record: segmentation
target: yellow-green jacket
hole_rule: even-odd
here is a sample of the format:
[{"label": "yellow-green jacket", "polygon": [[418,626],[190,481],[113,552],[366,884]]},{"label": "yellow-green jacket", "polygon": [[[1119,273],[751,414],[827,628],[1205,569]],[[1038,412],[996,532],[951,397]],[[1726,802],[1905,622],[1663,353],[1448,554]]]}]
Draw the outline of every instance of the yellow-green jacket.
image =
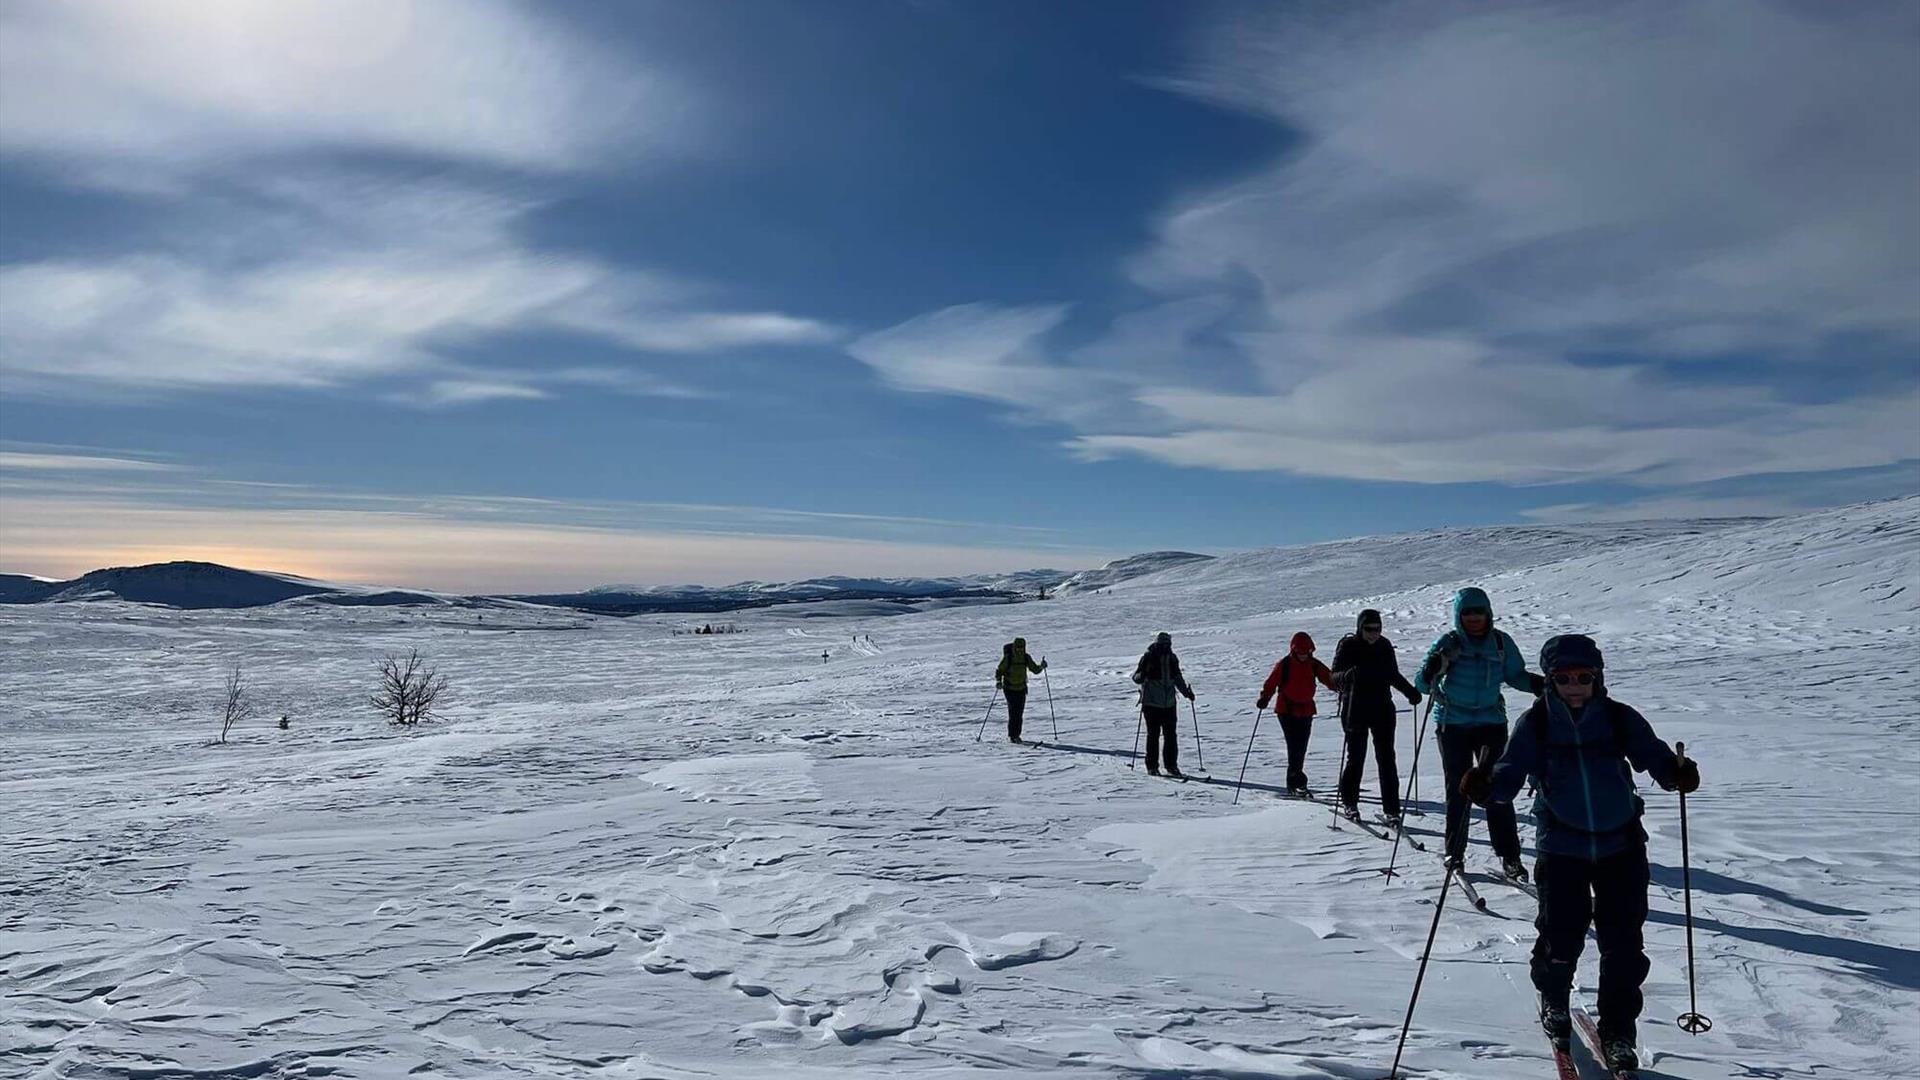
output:
[{"label": "yellow-green jacket", "polygon": [[1045,663],[1036,663],[1026,652],[1025,638],[1017,638],[1003,649],[1003,656],[996,670],[996,685],[1008,691],[1025,692],[1027,688],[1027,677],[1029,672],[1038,673],[1045,669]]}]

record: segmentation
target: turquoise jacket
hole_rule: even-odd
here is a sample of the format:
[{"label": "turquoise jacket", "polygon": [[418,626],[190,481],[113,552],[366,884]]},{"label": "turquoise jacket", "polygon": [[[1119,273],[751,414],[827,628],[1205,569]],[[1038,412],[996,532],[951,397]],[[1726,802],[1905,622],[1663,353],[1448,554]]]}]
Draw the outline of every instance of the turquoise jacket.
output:
[{"label": "turquoise jacket", "polygon": [[[1492,606],[1485,592],[1472,586],[1458,590],[1453,601],[1454,629],[1438,638],[1429,650],[1414,685],[1420,692],[1433,695],[1432,717],[1437,727],[1507,724],[1508,716],[1502,692],[1504,686],[1538,694],[1544,681],[1526,670],[1525,659],[1512,638],[1492,625]],[[1489,612],[1489,632],[1475,640],[1461,627],[1461,611],[1477,606]]]}]

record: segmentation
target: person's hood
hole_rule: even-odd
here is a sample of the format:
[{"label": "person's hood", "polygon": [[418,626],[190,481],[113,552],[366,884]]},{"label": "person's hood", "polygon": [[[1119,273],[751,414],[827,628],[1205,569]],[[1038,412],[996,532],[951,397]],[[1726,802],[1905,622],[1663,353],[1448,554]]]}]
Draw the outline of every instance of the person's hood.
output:
[{"label": "person's hood", "polygon": [[1290,643],[1290,652],[1297,654],[1304,654],[1311,655],[1315,649],[1314,641],[1307,632],[1301,631],[1294,634]]},{"label": "person's hood", "polygon": [[1356,618],[1355,627],[1355,632],[1359,634],[1368,622],[1383,622],[1377,609],[1363,609]]},{"label": "person's hood", "polygon": [[1170,649],[1171,645],[1171,638],[1169,633],[1165,632],[1161,632],[1156,637],[1152,646],[1164,649]]},{"label": "person's hood", "polygon": [[1025,652],[1027,644],[1025,637],[1016,637],[1011,644],[1013,648]]},{"label": "person's hood", "polygon": [[1594,697],[1598,698],[1606,695],[1603,655],[1597,643],[1586,635],[1569,634],[1552,637],[1542,647],[1540,654],[1540,666],[1551,690],[1551,677],[1555,670],[1582,668],[1592,669],[1595,674]]},{"label": "person's hood", "polygon": [[1488,595],[1478,587],[1464,587],[1455,594],[1453,601],[1453,628],[1464,637],[1468,636],[1461,623],[1461,616],[1463,611],[1474,608],[1480,608],[1486,610],[1489,616],[1489,632],[1491,633],[1494,622],[1494,612]]}]

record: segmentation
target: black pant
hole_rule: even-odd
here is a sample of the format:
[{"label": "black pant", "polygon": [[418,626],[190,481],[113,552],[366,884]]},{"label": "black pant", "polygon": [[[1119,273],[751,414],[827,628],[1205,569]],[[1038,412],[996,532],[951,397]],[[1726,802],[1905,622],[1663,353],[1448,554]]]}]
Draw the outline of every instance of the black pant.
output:
[{"label": "black pant", "polygon": [[1158,770],[1163,753],[1165,767],[1168,772],[1178,772],[1178,753],[1176,736],[1178,712],[1176,707],[1143,706],[1146,743],[1146,764],[1150,771]]},{"label": "black pant", "polygon": [[1013,689],[1009,688],[1004,690],[1008,715],[1007,727],[1009,738],[1016,741],[1020,739],[1027,693],[1025,689]]},{"label": "black pant", "polygon": [[1535,879],[1540,898],[1536,926],[1539,934],[1532,953],[1531,972],[1534,985],[1549,1002],[1566,1003],[1590,923],[1595,931],[1600,959],[1598,987],[1598,1024],[1604,1036],[1634,1039],[1635,1023],[1643,1008],[1642,986],[1650,967],[1643,948],[1643,929],[1648,913],[1649,871],[1645,846],[1637,845],[1595,862],[1576,857],[1542,854],[1536,862]]},{"label": "black pant", "polygon": [[1373,741],[1383,812],[1391,816],[1401,813],[1399,784],[1395,754],[1395,715],[1390,711],[1385,714],[1348,721],[1345,732],[1345,765],[1339,781],[1339,798],[1347,806],[1357,806],[1369,739]]},{"label": "black pant", "polygon": [[[1459,791],[1460,780],[1479,760],[1496,761],[1504,751],[1509,737],[1505,724],[1480,725],[1459,725],[1438,728],[1436,735],[1441,753],[1446,789],[1446,849],[1449,856],[1464,857],[1473,805]],[[1511,803],[1497,803],[1485,810],[1491,844],[1495,854],[1503,859],[1520,857],[1520,847],[1514,810]]]},{"label": "black pant", "polygon": [[1279,717],[1287,748],[1288,763],[1287,774],[1287,786],[1289,790],[1304,789],[1307,785],[1307,778],[1304,769],[1304,760],[1311,734],[1313,716],[1292,716],[1283,714]]}]

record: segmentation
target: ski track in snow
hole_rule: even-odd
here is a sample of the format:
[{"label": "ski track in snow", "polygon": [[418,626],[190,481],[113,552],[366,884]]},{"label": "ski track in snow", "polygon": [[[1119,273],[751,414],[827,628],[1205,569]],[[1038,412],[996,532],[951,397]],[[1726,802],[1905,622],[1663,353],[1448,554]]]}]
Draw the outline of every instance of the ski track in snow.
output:
[{"label": "ski track in snow", "polygon": [[[1360,606],[1381,608],[1408,672],[1439,630],[1456,584],[1480,583],[1530,657],[1553,631],[1591,631],[1607,649],[1612,689],[1701,759],[1706,787],[1690,801],[1703,1037],[1671,1026],[1687,1004],[1675,798],[1647,790],[1653,873],[1645,1076],[1677,1079],[1899,1077],[1920,1052],[1920,741],[1915,702],[1920,664],[1920,498],[1771,522],[1542,530],[1388,538],[1226,557],[1047,602],[819,622],[776,610],[739,614],[742,635],[672,635],[676,620],[424,609],[285,609],[189,613],[114,603],[0,607],[0,843],[0,1075],[31,1077],[1148,1077],[1372,1078],[1385,1074],[1441,877],[1436,855],[1401,850],[1402,877],[1382,879],[1389,847],[1310,803],[1276,799],[1285,754],[1273,720],[1262,722],[1244,796],[1230,805],[1259,682],[1291,630],[1308,629],[1328,655]],[[1488,914],[1450,897],[1408,1051],[1409,1076],[1482,1080],[1550,1075],[1526,974],[1532,899],[1485,880]],[[1127,769],[1137,719],[1126,673],[1157,629],[1169,629],[1200,697],[1209,778],[1173,784]],[[384,729],[364,703],[377,657],[416,646],[452,678],[446,717],[410,734]],[[1018,633],[1050,660],[1058,740],[1036,678],[1022,748],[1007,744],[999,705],[975,743],[1001,642]],[[219,683],[242,660],[264,715],[211,746]],[[1427,746],[1415,834],[1438,851],[1438,756]],[[1308,772],[1329,793],[1340,747],[1325,694]],[[1190,719],[1182,714],[1183,765],[1200,772]],[[1491,868],[1484,830],[1476,825],[1470,866]],[[1403,769],[1417,725],[1401,717]]]}]

